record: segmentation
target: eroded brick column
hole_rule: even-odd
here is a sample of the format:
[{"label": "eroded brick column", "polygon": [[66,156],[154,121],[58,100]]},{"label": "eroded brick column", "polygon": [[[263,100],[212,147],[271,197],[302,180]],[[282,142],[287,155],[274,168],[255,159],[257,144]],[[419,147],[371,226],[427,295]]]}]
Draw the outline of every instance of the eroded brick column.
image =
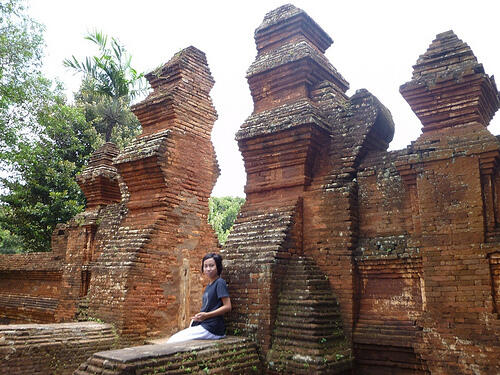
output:
[{"label": "eroded brick column", "polygon": [[121,179],[116,169],[113,165],[113,160],[119,153],[118,148],[112,143],[106,143],[93,153],[86,168],[77,177],[77,182],[87,198],[86,210],[72,218],[66,225],[56,227],[53,236],[53,249],[55,240],[65,236],[65,255],[61,287],[63,291],[57,313],[57,321],[74,320],[76,315],[83,319],[86,317],[86,300],[92,275],[91,268],[92,263],[98,258],[102,247],[103,237],[108,237],[112,228],[121,220],[122,200],[122,193],[120,189]]}]

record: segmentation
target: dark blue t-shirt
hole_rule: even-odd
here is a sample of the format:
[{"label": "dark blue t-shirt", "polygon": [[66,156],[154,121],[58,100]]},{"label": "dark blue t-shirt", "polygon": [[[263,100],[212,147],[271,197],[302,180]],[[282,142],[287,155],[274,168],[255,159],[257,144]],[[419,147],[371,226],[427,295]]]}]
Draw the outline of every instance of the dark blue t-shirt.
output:
[{"label": "dark blue t-shirt", "polygon": [[[202,298],[202,307],[200,312],[210,312],[215,310],[222,306],[223,304],[221,299],[225,297],[229,297],[226,281],[220,277],[211,284],[207,285]],[[225,335],[225,328],[223,316],[221,315],[207,319],[202,322],[193,321],[192,326],[201,324],[206,330],[215,335],[221,336]]]}]

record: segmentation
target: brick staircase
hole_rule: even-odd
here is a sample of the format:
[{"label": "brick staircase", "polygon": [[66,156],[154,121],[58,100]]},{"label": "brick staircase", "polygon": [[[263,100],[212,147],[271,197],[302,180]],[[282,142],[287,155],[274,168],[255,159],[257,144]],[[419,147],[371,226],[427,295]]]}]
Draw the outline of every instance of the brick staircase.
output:
[{"label": "brick staircase", "polygon": [[350,346],[344,335],[340,315],[338,302],[332,293],[328,279],[319,269],[314,262],[304,257],[294,257],[287,261],[286,273],[283,279],[283,286],[279,298],[277,315],[273,335],[272,348],[268,355],[268,362],[272,373],[319,374],[341,374],[350,373],[352,365]]}]

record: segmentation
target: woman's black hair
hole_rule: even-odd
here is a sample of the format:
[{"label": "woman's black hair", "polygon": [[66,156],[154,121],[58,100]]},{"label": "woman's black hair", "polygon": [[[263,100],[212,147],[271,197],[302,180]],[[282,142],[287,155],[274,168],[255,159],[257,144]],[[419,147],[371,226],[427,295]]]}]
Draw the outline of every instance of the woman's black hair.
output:
[{"label": "woman's black hair", "polygon": [[208,253],[203,257],[201,265],[201,270],[203,274],[203,269],[204,261],[208,259],[213,258],[215,262],[217,268],[217,272],[219,276],[222,272],[223,268],[222,263],[222,258],[219,254],[215,253]]}]

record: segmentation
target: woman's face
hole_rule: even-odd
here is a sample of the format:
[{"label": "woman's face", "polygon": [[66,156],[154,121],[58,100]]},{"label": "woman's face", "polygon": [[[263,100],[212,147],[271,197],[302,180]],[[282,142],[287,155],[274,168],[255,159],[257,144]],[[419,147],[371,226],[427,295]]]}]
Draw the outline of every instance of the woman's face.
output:
[{"label": "woman's face", "polygon": [[203,271],[204,273],[211,281],[215,280],[218,276],[217,271],[217,267],[214,259],[213,258],[209,258],[204,261],[203,266]]}]

